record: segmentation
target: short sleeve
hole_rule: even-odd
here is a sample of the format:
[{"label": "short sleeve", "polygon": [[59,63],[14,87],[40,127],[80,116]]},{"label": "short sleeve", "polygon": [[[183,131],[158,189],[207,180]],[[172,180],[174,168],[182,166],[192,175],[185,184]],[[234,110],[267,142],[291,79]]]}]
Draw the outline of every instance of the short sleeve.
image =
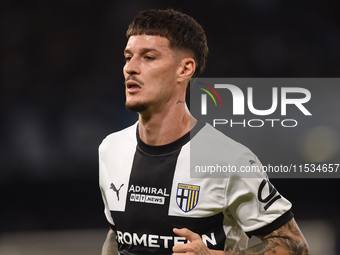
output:
[{"label": "short sleeve", "polygon": [[[238,173],[231,175],[228,181],[227,188],[226,202],[228,211],[243,230],[249,237],[252,235],[263,235],[268,234],[281,226],[290,220],[293,216],[291,209],[292,206],[290,202],[282,196],[270,182],[265,174],[258,172],[251,172],[247,173]],[[237,169],[241,170],[243,166],[247,166],[255,164],[261,165],[258,159],[250,152],[243,153],[235,162]]]}]

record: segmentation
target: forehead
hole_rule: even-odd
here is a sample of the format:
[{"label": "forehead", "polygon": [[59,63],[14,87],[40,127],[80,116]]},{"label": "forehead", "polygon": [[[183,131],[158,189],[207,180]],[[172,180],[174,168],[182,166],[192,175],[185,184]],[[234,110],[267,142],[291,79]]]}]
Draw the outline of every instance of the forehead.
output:
[{"label": "forehead", "polygon": [[156,35],[148,35],[142,34],[144,35],[135,35],[130,37],[128,41],[126,46],[125,51],[136,51],[144,49],[152,49],[156,50],[160,52],[165,51],[171,51],[170,46],[170,42],[167,38]]}]

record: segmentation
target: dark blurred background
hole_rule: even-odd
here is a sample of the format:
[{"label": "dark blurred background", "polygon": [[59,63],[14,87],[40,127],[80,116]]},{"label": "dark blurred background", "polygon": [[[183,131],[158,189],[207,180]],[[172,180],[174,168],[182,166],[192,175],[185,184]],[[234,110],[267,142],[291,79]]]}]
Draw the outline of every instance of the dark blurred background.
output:
[{"label": "dark blurred background", "polygon": [[[97,148],[104,137],[135,122],[138,117],[124,109],[125,100],[122,70],[123,64],[123,50],[127,41],[125,35],[126,28],[138,11],[153,8],[174,8],[194,17],[206,30],[210,52],[204,77],[340,77],[340,2],[332,0],[288,0],[188,1],[110,1],[76,0],[38,1],[6,0],[0,2],[1,57],[0,112],[0,234],[12,232],[69,229],[106,228],[107,224],[103,212],[103,206],[98,186]],[[338,234],[340,229],[338,196],[340,180],[329,179],[317,180],[302,179],[298,180],[272,180],[279,191],[293,202],[296,218],[305,220],[328,219],[334,226]],[[267,148],[263,151],[253,151],[260,155],[274,153],[273,148]],[[249,140],[244,143],[252,149],[253,143]]]}]

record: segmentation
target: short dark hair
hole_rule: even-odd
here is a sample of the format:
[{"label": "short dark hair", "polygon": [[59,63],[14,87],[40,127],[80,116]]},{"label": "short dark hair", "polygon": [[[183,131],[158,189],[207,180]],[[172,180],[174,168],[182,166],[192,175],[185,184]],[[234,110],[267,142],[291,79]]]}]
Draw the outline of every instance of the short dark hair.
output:
[{"label": "short dark hair", "polygon": [[165,10],[147,10],[139,12],[137,15],[129,26],[126,34],[127,38],[134,35],[140,35],[144,34],[149,35],[158,35],[167,38],[170,42],[170,47],[192,53],[196,64],[196,69],[192,77],[198,77],[204,70],[208,52],[207,40],[206,37],[205,32],[199,23],[191,17],[178,11],[171,9]]}]

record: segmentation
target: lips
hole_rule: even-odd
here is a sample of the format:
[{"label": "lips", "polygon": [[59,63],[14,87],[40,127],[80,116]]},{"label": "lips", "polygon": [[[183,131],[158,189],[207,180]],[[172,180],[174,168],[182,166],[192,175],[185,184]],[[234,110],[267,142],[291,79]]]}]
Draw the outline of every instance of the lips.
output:
[{"label": "lips", "polygon": [[126,83],[126,87],[128,92],[130,93],[134,93],[140,90],[141,88],[141,87],[137,82],[132,80],[128,80]]}]

